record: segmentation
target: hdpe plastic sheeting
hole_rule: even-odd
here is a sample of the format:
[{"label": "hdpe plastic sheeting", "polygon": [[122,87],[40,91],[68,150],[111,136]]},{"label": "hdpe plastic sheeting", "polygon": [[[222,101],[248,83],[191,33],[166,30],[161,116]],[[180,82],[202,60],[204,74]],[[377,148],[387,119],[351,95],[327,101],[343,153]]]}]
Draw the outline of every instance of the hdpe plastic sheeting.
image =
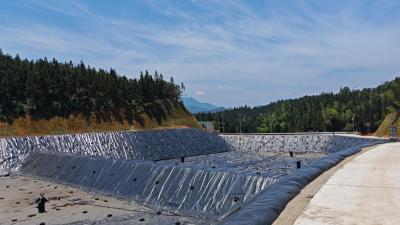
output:
[{"label": "hdpe plastic sheeting", "polygon": [[265,151],[270,152],[286,152],[290,151],[303,153],[312,152],[316,153],[321,152],[334,152],[367,143],[374,144],[382,142],[383,141],[379,139],[344,136],[340,135],[324,134],[298,134],[294,135],[221,135],[231,150],[247,152],[252,151],[257,152],[261,152]]},{"label": "hdpe plastic sheeting", "polygon": [[150,160],[162,160],[182,157],[224,152],[229,151],[223,139],[216,135],[197,129],[167,129],[165,130],[131,132],[133,131],[119,132],[97,133],[91,133],[67,135],[34,136],[26,137],[0,138],[0,175],[17,171],[27,153],[35,151],[62,152],[71,153],[81,155],[93,155],[111,158]]},{"label": "hdpe plastic sheeting", "polygon": [[362,144],[344,149],[328,155],[325,157],[314,161],[307,166],[300,169],[293,173],[289,174],[270,186],[264,191],[259,194],[255,199],[246,205],[240,210],[226,218],[221,223],[225,225],[247,225],[251,224],[258,225],[265,225],[272,224],[289,201],[294,197],[309,183],[325,171],[338,163],[345,158],[358,152],[364,147],[367,147],[379,143],[385,142],[385,140],[380,140],[376,139],[373,141],[371,140]]},{"label": "hdpe plastic sheeting", "polygon": [[230,149],[237,151],[264,151],[285,152],[289,151],[302,152],[321,152],[325,150],[330,141],[331,135],[317,135],[312,134],[308,135],[220,135],[226,142]]},{"label": "hdpe plastic sheeting", "polygon": [[[3,159],[11,156],[16,158],[6,161],[8,171],[18,167],[28,152],[32,152],[26,159],[22,168],[23,174],[39,177],[66,184],[84,188],[88,190],[130,199],[157,209],[164,210],[181,215],[200,218],[212,221],[221,221],[226,224],[271,224],[286,205],[300,190],[317,176],[347,156],[352,154],[364,147],[384,142],[382,139],[358,138],[338,135],[320,134],[288,135],[224,135],[218,136],[194,129],[179,129],[175,130],[142,132],[127,132],[18,138],[10,138],[1,140]],[[304,157],[302,170],[292,169],[295,158],[282,161],[280,153],[290,151],[308,154],[311,158]],[[195,156],[184,164],[174,161],[152,162],[145,159],[159,160]],[[201,164],[196,162],[207,155],[213,158]],[[274,153],[277,157],[261,159],[257,156],[270,157],[268,152]],[[274,161],[288,164],[275,166]],[[67,152],[72,154],[50,153],[52,152]],[[273,166],[278,172],[270,170]],[[255,164],[251,168],[246,164]],[[132,161],[122,159],[138,159]]]},{"label": "hdpe plastic sheeting", "polygon": [[37,152],[28,155],[22,167],[21,172],[26,175],[48,179],[54,181],[84,188],[88,190],[130,199],[157,209],[164,210],[186,216],[196,217],[211,220],[220,220],[237,209],[271,184],[277,180],[273,178],[246,175],[212,169],[194,169],[183,164],[175,165],[158,165],[152,162],[144,161],[133,161],[117,159],[108,159],[101,157],[96,157]]},{"label": "hdpe plastic sheeting", "polygon": [[[327,155],[323,153],[294,154],[291,158],[289,153],[273,152],[256,153],[252,152],[247,153],[236,151],[230,151],[228,152],[190,157],[185,157],[185,165],[190,165],[190,167],[202,169],[203,168],[215,168],[219,170],[230,171],[235,173],[239,173],[249,175],[269,177],[273,177],[278,178],[290,174],[293,170],[297,170],[297,161],[301,161],[301,165],[304,166],[317,159]],[[159,161],[158,164],[170,164],[174,162],[179,162],[179,160],[175,159],[173,160]]]}]

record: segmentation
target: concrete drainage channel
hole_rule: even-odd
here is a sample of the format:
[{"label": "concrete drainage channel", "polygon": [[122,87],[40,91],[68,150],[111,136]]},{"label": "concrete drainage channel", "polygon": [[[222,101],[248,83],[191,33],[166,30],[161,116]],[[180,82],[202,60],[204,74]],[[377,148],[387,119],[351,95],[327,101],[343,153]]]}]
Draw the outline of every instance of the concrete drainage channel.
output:
[{"label": "concrete drainage channel", "polygon": [[[218,136],[194,129],[176,129],[159,131],[107,133],[16,138],[0,138],[1,161],[0,172],[5,173],[19,171],[26,176],[36,177],[59,183],[81,188],[89,191],[131,200],[156,210],[186,217],[200,218],[206,224],[218,223],[227,224],[270,224],[289,201],[307,184],[320,174],[346,157],[357,152],[362,148],[384,142],[384,139],[367,138],[325,134],[268,135],[224,135]],[[117,221],[111,216],[104,224]]]}]

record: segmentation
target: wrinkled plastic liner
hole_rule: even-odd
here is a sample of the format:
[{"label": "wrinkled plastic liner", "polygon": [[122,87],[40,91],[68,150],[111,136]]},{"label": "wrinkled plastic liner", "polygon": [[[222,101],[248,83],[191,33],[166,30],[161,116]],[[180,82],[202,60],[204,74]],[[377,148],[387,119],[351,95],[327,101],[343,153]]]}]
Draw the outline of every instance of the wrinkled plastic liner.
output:
[{"label": "wrinkled plastic liner", "polygon": [[184,225],[213,225],[219,222],[213,222],[208,220],[204,220],[191,217],[184,217],[173,215],[174,216],[168,215],[144,215],[140,216],[132,214],[128,214],[130,215],[125,215],[108,217],[94,221],[88,219],[67,224],[62,225],[111,225],[109,224],[116,225],[135,225],[139,224],[150,225],[175,225],[179,224]]},{"label": "wrinkled plastic liner", "polygon": [[59,152],[71,153],[81,155],[90,155],[101,156],[109,158],[134,159],[145,160],[164,160],[182,157],[216,153],[229,151],[229,150],[223,139],[216,135],[197,129],[164,129],[166,130],[146,131],[142,131],[134,132],[130,131],[101,133],[93,133],[62,135],[33,136],[25,137],[0,138],[0,175],[17,171],[26,155],[30,152],[38,151]]},{"label": "wrinkled plastic liner", "polygon": [[378,143],[382,140],[371,138],[355,137],[322,133],[321,134],[315,133],[317,134],[306,134],[284,135],[239,135],[235,134],[231,135],[221,135],[229,147],[232,151],[253,152],[287,152],[289,151],[305,153],[331,153],[367,143]]},{"label": "wrinkled plastic liner", "polygon": [[[235,173],[245,174],[249,175],[271,177],[278,178],[286,175],[297,169],[297,161],[301,161],[301,166],[306,166],[314,160],[326,156],[326,153],[294,153],[292,158],[289,153],[277,152],[247,152],[249,153],[234,151],[221,153],[204,155],[199,156],[187,157],[183,160],[185,165],[190,165],[190,167],[200,169],[206,169],[215,168],[219,170],[228,171]],[[170,165],[174,163],[180,163],[180,159],[173,159],[175,160],[158,161],[157,164]]]},{"label": "wrinkled plastic liner", "polygon": [[320,159],[311,162],[308,166],[298,170],[282,178],[278,181],[270,186],[264,191],[259,194],[255,199],[247,204],[240,210],[226,218],[220,224],[233,225],[246,225],[250,224],[259,225],[265,225],[272,224],[283,210],[289,201],[297,195],[301,190],[303,188],[313,180],[325,171],[336,165],[345,158],[359,152],[362,148],[385,142],[385,140],[371,139],[371,140],[357,146],[348,148],[326,156]]},{"label": "wrinkled plastic liner", "polygon": [[[343,159],[364,147],[382,143],[383,139],[363,138],[326,134],[269,135],[223,135],[219,136],[195,129],[175,129],[171,130],[133,132],[119,132],[8,138],[0,138],[0,174],[18,171],[24,161],[21,172],[27,175],[43,178],[97,192],[133,200],[153,208],[185,216],[194,217],[210,221],[221,221],[226,224],[271,224],[286,205],[300,190],[317,176]],[[294,165],[298,159],[302,162],[303,168],[297,170]],[[290,150],[295,153],[293,158],[286,156]],[[179,163],[181,157],[185,157],[185,163]]]},{"label": "wrinkled plastic liner", "polygon": [[141,162],[117,159],[108,159],[101,157],[95,157],[49,153],[36,153],[29,154],[22,167],[21,172],[26,175],[43,178],[97,192],[133,200],[156,209],[176,213],[181,215],[201,218],[215,221],[220,220],[233,211],[235,211],[245,202],[277,180],[266,177],[245,175],[223,171],[214,170],[201,170],[179,165],[172,166],[164,165],[157,165],[153,162],[141,161]]}]

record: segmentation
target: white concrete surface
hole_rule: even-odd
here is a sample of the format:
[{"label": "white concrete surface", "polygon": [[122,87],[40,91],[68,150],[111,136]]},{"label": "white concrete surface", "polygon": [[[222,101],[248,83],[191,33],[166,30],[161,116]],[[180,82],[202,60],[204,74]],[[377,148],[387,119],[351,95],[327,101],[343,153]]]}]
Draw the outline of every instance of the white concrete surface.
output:
[{"label": "white concrete surface", "polygon": [[334,174],[313,198],[294,224],[299,225],[312,225],[316,224],[343,225],[359,224],[368,225],[376,224],[395,225],[400,225],[400,143],[388,143],[376,147],[355,158]]}]

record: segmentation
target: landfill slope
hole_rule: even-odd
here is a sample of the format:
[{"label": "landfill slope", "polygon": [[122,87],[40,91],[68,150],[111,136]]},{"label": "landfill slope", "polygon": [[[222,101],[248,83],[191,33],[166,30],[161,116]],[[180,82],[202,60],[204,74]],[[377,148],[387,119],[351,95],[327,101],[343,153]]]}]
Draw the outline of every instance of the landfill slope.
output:
[{"label": "landfill slope", "polygon": [[119,132],[45,136],[0,139],[0,156],[3,160],[0,166],[1,173],[20,172],[22,175],[45,179],[49,181],[77,187],[90,192],[94,192],[134,201],[138,204],[177,215],[201,219],[210,223],[220,222],[228,224],[267,224],[276,218],[289,200],[295,196],[301,189],[321,173],[341,160],[364,147],[386,142],[382,139],[363,137],[352,135],[335,135],[324,133],[318,133],[286,135],[217,135],[194,129],[175,129],[169,130],[130,132]]},{"label": "landfill slope", "polygon": [[213,221],[220,220],[233,211],[237,210],[242,204],[277,180],[272,178],[239,174],[225,171],[196,169],[186,165],[158,165],[152,162],[144,161],[137,161],[73,155],[68,154],[42,153],[37,152],[29,155],[26,159],[21,170],[22,174],[30,176],[43,178],[53,181],[86,189],[92,191],[136,201],[153,208],[183,215],[207,219]]},{"label": "landfill slope", "polygon": [[299,153],[318,153],[322,152],[331,153],[339,151],[348,148],[361,145],[368,143],[373,144],[382,142],[382,140],[380,139],[347,135],[338,135],[323,133],[304,133],[300,134],[295,134],[291,135],[281,134],[268,135],[260,134],[251,134],[239,135],[235,134],[229,135],[221,135],[230,149],[233,151],[250,152],[248,151],[257,152],[287,152],[291,151]]},{"label": "landfill slope", "polygon": [[229,150],[224,142],[219,136],[197,129],[164,129],[166,130],[144,131],[135,132],[131,131],[99,133],[91,133],[67,135],[58,135],[36,136],[5,138],[0,138],[0,175],[18,171],[21,164],[28,153],[37,151],[70,153],[80,155],[89,155],[100,156],[108,158],[115,158],[141,160],[163,160],[191,156],[225,152]]}]

